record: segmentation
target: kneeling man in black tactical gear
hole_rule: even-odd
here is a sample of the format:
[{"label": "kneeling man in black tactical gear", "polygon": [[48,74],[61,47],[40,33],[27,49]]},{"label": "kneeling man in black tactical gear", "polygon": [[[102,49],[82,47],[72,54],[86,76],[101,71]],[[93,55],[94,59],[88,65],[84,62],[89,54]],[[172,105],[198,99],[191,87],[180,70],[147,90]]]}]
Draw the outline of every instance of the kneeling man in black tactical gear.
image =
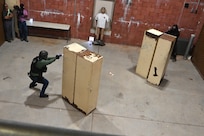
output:
[{"label": "kneeling man in black tactical gear", "polygon": [[33,58],[30,69],[30,72],[28,73],[30,78],[31,78],[32,82],[30,83],[29,87],[32,88],[38,85],[36,84],[39,83],[43,84],[42,88],[40,92],[40,97],[48,97],[47,93],[46,95],[45,92],[45,91],[49,83],[49,81],[45,78],[43,76],[43,72],[46,72],[47,70],[47,65],[51,64],[52,63],[57,59],[58,59],[63,55],[57,55],[54,57],[48,57],[48,52],[44,50],[42,50],[41,52],[40,50],[39,56],[37,56],[34,58]]}]

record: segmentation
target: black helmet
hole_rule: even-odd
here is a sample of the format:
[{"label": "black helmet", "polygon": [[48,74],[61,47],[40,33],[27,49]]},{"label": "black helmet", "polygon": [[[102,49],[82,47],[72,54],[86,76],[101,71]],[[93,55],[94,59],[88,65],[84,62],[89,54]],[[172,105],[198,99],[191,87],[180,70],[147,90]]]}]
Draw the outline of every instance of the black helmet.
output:
[{"label": "black helmet", "polygon": [[40,51],[39,55],[39,59],[47,59],[48,55],[48,52],[44,50]]},{"label": "black helmet", "polygon": [[22,8],[24,8],[24,4],[22,2],[20,5],[20,8],[24,9]]}]

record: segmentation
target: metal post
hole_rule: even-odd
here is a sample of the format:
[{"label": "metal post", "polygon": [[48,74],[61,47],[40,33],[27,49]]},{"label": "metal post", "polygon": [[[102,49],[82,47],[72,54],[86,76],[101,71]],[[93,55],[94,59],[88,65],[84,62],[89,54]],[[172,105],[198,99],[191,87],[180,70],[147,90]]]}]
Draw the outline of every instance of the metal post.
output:
[{"label": "metal post", "polygon": [[189,54],[189,52],[192,46],[193,41],[195,37],[195,34],[191,34],[191,38],[190,39],[187,47],[184,55],[184,59],[187,59]]}]

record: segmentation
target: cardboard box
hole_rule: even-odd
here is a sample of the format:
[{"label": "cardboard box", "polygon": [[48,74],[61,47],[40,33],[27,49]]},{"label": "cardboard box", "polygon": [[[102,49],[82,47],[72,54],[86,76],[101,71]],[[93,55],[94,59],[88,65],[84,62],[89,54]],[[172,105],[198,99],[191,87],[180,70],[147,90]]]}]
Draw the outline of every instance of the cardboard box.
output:
[{"label": "cardboard box", "polygon": [[156,47],[158,40],[158,39],[163,33],[157,30],[153,29],[150,29],[146,31],[145,30],[144,35],[141,48],[140,51],[139,57],[136,68],[136,74],[137,74],[144,78],[147,78],[149,73],[150,68],[153,58]]},{"label": "cardboard box", "polygon": [[103,57],[98,54],[95,53],[88,50],[85,51],[77,56],[76,78],[75,85],[75,89],[74,104],[81,110],[87,114],[89,113],[96,108],[97,102],[98,94],[100,79],[102,65]]},{"label": "cardboard box", "polygon": [[63,52],[64,53],[63,60],[63,65],[62,86],[62,97],[68,100],[68,102],[72,104],[78,109],[82,111],[86,114],[90,113],[92,111],[96,108],[98,96],[99,87],[101,71],[102,67],[103,56],[100,55],[95,53],[88,50],[82,46],[76,43],[74,43],[64,47]]},{"label": "cardboard box", "polygon": [[152,62],[149,74],[147,80],[149,82],[156,85],[159,85],[165,73],[167,65],[171,55],[176,38],[177,37],[167,34],[164,33],[159,39],[157,44],[156,48]]},{"label": "cardboard box", "polygon": [[76,43],[72,43],[72,44],[65,46],[64,45],[63,52],[63,67],[62,84],[62,96],[67,99],[70,103],[73,103],[74,101],[74,97],[75,83],[76,71],[76,67],[77,55],[81,53],[87,49]]}]

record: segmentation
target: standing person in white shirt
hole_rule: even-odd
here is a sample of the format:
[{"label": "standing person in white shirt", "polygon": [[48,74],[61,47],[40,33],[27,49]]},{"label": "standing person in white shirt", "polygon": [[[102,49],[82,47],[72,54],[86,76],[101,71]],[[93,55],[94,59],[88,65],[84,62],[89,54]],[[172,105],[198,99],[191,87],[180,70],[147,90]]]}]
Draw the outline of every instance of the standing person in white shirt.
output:
[{"label": "standing person in white shirt", "polygon": [[102,7],[100,11],[101,11],[101,12],[97,14],[95,18],[96,22],[96,39],[93,43],[93,44],[98,45],[104,46],[105,44],[103,41],[104,34],[104,30],[106,26],[106,23],[110,21],[108,20],[110,20],[108,15],[106,13],[106,8],[104,7]]}]

